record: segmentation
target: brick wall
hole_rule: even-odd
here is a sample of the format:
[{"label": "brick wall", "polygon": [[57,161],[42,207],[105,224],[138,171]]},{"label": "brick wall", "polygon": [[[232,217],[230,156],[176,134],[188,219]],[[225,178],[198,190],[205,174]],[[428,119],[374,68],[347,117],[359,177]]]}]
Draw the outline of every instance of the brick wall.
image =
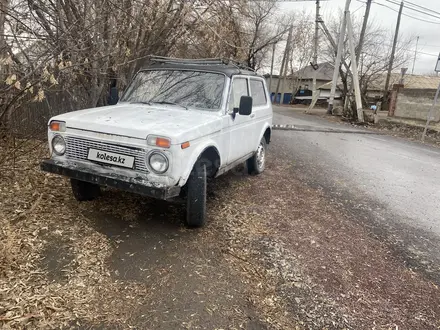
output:
[{"label": "brick wall", "polygon": [[[396,108],[395,109],[394,116],[404,118],[420,120],[426,120],[430,109],[433,103],[436,90],[432,89],[399,89],[397,96]],[[438,103],[433,114],[434,119],[432,120],[437,122],[440,121],[440,104]]]}]

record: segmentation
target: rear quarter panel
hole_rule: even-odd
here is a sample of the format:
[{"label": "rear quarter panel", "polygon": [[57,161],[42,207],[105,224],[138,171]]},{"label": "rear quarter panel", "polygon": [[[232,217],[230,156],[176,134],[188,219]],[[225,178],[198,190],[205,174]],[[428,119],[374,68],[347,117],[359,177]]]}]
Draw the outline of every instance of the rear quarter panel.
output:
[{"label": "rear quarter panel", "polygon": [[257,150],[258,145],[264,134],[267,129],[271,129],[272,125],[273,117],[273,113],[272,106],[265,79],[258,77],[252,77],[251,79],[259,80],[263,82],[266,99],[266,104],[259,106],[253,106],[253,112],[255,115],[255,128],[258,133],[257,134],[258,139],[254,142],[254,150]]}]

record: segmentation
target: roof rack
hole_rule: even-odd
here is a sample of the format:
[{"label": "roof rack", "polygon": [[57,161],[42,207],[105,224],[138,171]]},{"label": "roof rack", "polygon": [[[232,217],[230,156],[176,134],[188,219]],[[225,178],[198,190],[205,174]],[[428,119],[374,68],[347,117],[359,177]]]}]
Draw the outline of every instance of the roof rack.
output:
[{"label": "roof rack", "polygon": [[172,64],[195,65],[232,65],[238,69],[247,70],[255,72],[255,70],[246,66],[239,62],[230,59],[220,58],[213,58],[191,59],[187,59],[167,57],[151,55],[150,54],[149,59],[151,63],[166,64]]}]

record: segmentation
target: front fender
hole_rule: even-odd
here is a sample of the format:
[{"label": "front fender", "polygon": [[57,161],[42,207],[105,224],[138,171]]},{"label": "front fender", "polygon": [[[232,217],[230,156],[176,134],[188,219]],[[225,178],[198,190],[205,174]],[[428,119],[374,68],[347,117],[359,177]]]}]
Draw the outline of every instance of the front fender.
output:
[{"label": "front fender", "polygon": [[257,150],[259,144],[264,135],[264,134],[269,127],[270,132],[272,130],[271,125],[268,123],[266,123],[263,127],[263,128],[260,133],[258,141],[256,143],[254,150]]},{"label": "front fender", "polygon": [[[189,156],[184,157],[188,160],[182,162],[182,166],[183,170],[178,185],[182,187],[186,182],[195,164],[202,154],[206,150],[211,147],[214,147],[219,155],[220,155],[219,151],[220,150],[217,143],[212,140],[204,141],[196,146],[194,148],[191,152]],[[220,168],[222,165],[222,160],[220,156]],[[186,150],[190,151],[188,150],[194,147],[192,145],[191,147]]]}]

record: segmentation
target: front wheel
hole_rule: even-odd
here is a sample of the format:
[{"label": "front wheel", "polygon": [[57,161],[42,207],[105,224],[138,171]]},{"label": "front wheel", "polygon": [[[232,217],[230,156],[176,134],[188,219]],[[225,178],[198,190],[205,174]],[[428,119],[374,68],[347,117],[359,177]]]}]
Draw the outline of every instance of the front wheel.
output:
[{"label": "front wheel", "polygon": [[194,167],[188,179],[187,184],[187,213],[186,222],[189,227],[201,227],[204,225],[206,216],[206,207],[207,185],[207,174],[206,165],[202,162],[198,162]]},{"label": "front wheel", "polygon": [[260,141],[257,150],[253,156],[247,160],[247,163],[248,173],[252,175],[256,175],[261,173],[265,170],[266,150],[267,145],[266,142],[265,137],[263,137]]}]

